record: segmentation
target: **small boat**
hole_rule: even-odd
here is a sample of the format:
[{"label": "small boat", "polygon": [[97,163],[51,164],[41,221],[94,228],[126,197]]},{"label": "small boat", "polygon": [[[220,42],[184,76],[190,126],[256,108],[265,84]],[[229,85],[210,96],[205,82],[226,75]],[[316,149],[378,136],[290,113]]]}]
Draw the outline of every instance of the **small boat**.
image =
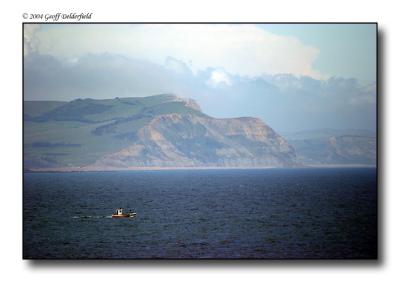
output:
[{"label": "small boat", "polygon": [[112,214],[112,218],[132,218],[136,216],[136,213],[132,212],[127,213],[123,213],[123,212],[122,208],[118,208],[117,210],[116,208],[116,212]]}]

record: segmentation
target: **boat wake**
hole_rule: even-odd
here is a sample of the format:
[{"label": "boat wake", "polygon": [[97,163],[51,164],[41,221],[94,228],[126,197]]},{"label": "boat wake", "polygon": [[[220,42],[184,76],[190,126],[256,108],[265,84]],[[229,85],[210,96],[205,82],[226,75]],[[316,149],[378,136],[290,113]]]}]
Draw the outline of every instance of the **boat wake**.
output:
[{"label": "boat wake", "polygon": [[112,218],[112,216],[106,216],[90,215],[82,215],[78,216],[74,216],[71,218],[78,219],[95,219],[108,218]]}]

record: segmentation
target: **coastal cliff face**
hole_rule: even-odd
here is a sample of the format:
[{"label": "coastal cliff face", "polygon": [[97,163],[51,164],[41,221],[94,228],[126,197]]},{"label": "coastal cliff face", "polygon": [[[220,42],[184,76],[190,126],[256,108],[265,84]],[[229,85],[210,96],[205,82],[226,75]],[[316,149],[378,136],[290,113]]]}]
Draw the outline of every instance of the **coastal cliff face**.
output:
[{"label": "coastal cliff face", "polygon": [[139,98],[119,98],[107,100],[79,99],[68,103],[56,102],[25,102],[24,122],[24,160],[25,170],[67,168],[96,170],[123,169],[141,167],[289,167],[298,165],[295,151],[285,140],[260,119],[248,117],[219,119],[205,115],[195,101],[168,94]]},{"label": "coastal cliff face", "polygon": [[246,167],[269,166],[294,166],[295,151],[286,142],[286,141],[260,120],[252,118],[217,119],[189,114],[179,114],[173,113],[155,117],[138,131],[135,138],[132,138],[132,145],[115,153],[106,155],[96,162],[96,166],[104,167],[143,166],[213,166]]},{"label": "coastal cliff face", "polygon": [[296,150],[298,161],[306,165],[314,165],[318,166],[331,165],[340,165],[375,166],[377,158],[376,151],[376,133],[366,130],[338,130],[323,129],[317,130],[285,134],[286,139]]}]

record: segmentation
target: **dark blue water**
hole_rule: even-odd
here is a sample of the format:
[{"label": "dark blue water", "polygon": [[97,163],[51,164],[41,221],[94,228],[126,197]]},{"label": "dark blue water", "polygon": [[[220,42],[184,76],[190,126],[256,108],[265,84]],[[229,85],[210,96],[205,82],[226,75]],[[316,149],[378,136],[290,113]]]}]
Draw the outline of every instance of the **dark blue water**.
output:
[{"label": "dark blue water", "polygon": [[[24,258],[375,258],[377,254],[376,195],[376,169],[336,169],[201,170],[65,173],[24,173]],[[136,219],[113,219],[109,216],[119,207],[133,210],[139,214]]]}]

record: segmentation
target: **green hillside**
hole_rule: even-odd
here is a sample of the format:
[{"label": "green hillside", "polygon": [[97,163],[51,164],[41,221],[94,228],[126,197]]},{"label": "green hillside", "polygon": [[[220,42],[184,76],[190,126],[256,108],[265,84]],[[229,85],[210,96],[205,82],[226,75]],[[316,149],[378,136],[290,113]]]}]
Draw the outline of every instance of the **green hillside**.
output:
[{"label": "green hillside", "polygon": [[185,114],[190,113],[195,115],[204,116],[201,112],[186,105],[184,100],[179,100],[176,96],[167,94],[140,98],[120,98],[100,100],[88,99],[79,99],[68,102],[24,101],[24,158],[26,167],[82,166],[92,163],[105,154],[112,153],[130,145],[136,132],[150,121],[154,116],[162,114],[175,113]]}]

